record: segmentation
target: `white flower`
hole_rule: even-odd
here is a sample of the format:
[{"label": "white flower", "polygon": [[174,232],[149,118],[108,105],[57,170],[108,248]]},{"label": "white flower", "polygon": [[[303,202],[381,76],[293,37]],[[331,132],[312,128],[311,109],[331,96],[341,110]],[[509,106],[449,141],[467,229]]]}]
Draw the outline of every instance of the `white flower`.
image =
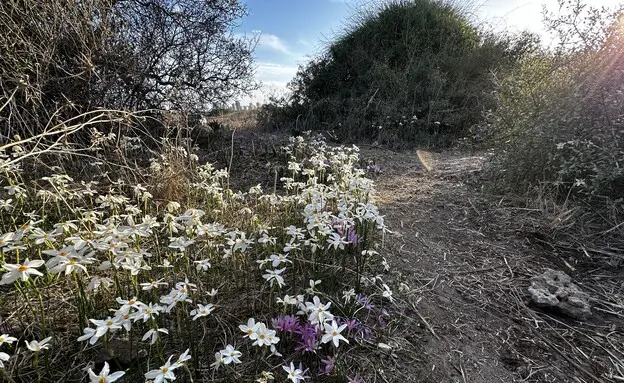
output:
[{"label": "white flower", "polygon": [[12,283],[18,279],[25,281],[29,279],[29,275],[43,276],[43,274],[35,269],[45,264],[43,260],[35,260],[31,261],[27,258],[23,264],[6,264],[3,266],[8,272],[3,275],[0,281],[0,285]]},{"label": "white flower", "polygon": [[39,352],[42,350],[49,349],[50,345],[49,342],[51,339],[51,337],[48,337],[39,342],[35,340],[34,340],[30,342],[26,341],[27,348],[32,351],[35,352]]},{"label": "white flower", "polygon": [[[274,330],[268,329],[264,323],[259,323],[257,329],[256,334],[257,336],[255,340],[252,345],[261,347],[266,346],[270,346],[276,343],[280,340],[276,335],[276,331]],[[251,335],[250,338],[251,340]]]},{"label": "white flower", "polygon": [[223,357],[223,364],[228,365],[226,364],[235,363],[237,364],[242,363],[239,358],[242,354],[241,352],[236,350],[232,345],[227,345],[225,349],[221,350],[220,352]]},{"label": "white flower", "polygon": [[341,249],[342,251],[345,247],[345,245],[351,243],[347,241],[346,242],[345,238],[336,233],[333,233],[329,236],[332,238],[327,238],[327,242],[331,248],[332,246],[335,250],[337,249]]},{"label": "white flower", "polygon": [[204,270],[202,271],[207,271],[211,266],[210,260],[208,259],[203,259],[205,260],[194,261],[194,262],[196,265],[196,270],[199,271]]},{"label": "white flower", "polygon": [[198,318],[207,316],[214,310],[214,306],[211,304],[204,305],[200,304],[197,304],[198,308],[191,311],[190,314],[194,316],[192,319],[197,320]]},{"label": "white flower", "polygon": [[281,269],[271,270],[266,270],[267,274],[263,274],[263,278],[270,282],[271,286],[276,282],[281,289],[285,283],[284,279],[281,275],[285,270],[285,268]]},{"label": "white flower", "polygon": [[111,332],[122,328],[121,324],[116,320],[118,319],[109,317],[105,320],[101,320],[89,319],[96,326],[96,330],[95,335],[97,338],[101,337],[110,331]]},{"label": "white flower", "polygon": [[117,380],[126,373],[122,371],[119,371],[109,374],[110,370],[109,363],[105,362],[104,366],[98,375],[93,372],[91,368],[88,369],[89,378],[92,383],[111,383]]},{"label": "white flower", "polygon": [[355,290],[353,289],[349,289],[351,290],[346,290],[343,292],[343,296],[342,296],[345,303],[350,303],[352,299],[356,296]]},{"label": "white flower", "polygon": [[255,319],[253,318],[249,318],[247,322],[247,325],[239,325],[239,329],[245,333],[247,334],[243,337],[248,337],[252,340],[256,340],[258,336],[258,330],[261,323],[255,323]]},{"label": "white flower", "polygon": [[214,362],[209,366],[217,370],[220,366],[224,365],[223,355],[219,352],[215,353],[215,362]]},{"label": "white flower", "polygon": [[161,282],[164,280],[162,279],[156,281],[152,280],[151,282],[144,283],[141,283],[140,285],[144,291],[149,291],[153,289],[154,288],[158,288],[158,286],[165,286],[169,285],[165,282]]},{"label": "white flower", "polygon": [[163,309],[161,306],[157,305],[153,305],[153,303],[149,303],[148,305],[144,305],[140,307],[139,311],[136,316],[134,320],[136,321],[143,318],[143,322],[147,322],[148,320],[154,316],[159,314],[159,312]]},{"label": "white flower", "polygon": [[0,346],[5,343],[10,344],[11,344],[16,341],[17,341],[17,338],[9,336],[8,334],[2,334],[0,337]]},{"label": "white flower", "polygon": [[271,254],[269,258],[270,261],[272,261],[272,266],[275,267],[279,266],[282,263],[291,263],[293,262],[288,259],[288,255],[280,254]]},{"label": "white flower", "polygon": [[99,290],[102,285],[105,289],[113,285],[113,280],[109,278],[105,277],[103,277],[93,276],[87,287],[87,291],[99,291]]},{"label": "white flower", "polygon": [[394,301],[393,294],[393,293],[387,284],[384,283],[383,286],[384,290],[382,294],[383,296],[392,302]]},{"label": "white flower", "polygon": [[296,369],[292,361],[289,366],[282,366],[285,372],[286,371],[288,375],[288,379],[294,383],[298,383],[306,379],[303,375],[303,371],[300,369]]},{"label": "white flower", "polygon": [[190,349],[187,349],[186,351],[181,354],[178,358],[176,362],[176,364],[181,365],[187,361],[191,359],[191,356],[189,355]]},{"label": "white flower", "polygon": [[332,320],[331,325],[324,323],[325,333],[322,337],[321,342],[324,343],[333,342],[334,346],[337,347],[339,346],[339,341],[341,340],[347,343],[349,343],[347,339],[342,336],[341,333],[348,325],[344,324],[338,327],[336,321]]},{"label": "white flower", "polygon": [[88,327],[83,329],[84,335],[80,336],[77,340],[79,341],[83,341],[88,340],[91,345],[95,344],[99,338],[96,334],[96,330]]},{"label": "white flower", "polygon": [[162,382],[175,380],[176,378],[173,372],[176,368],[181,367],[176,363],[172,364],[170,363],[172,356],[170,356],[166,363],[158,369],[152,370],[144,374],[146,379],[153,379],[153,383],[162,383]]},{"label": "white flower", "polygon": [[151,337],[150,344],[153,345],[159,338],[159,333],[169,334],[167,329],[163,328],[159,328],[155,330],[151,329],[146,332],[142,338],[142,341],[144,341]]},{"label": "white flower", "polygon": [[293,297],[289,295],[285,295],[283,298],[279,298],[279,296],[276,300],[277,303],[285,305],[297,305],[300,301],[296,298],[298,297]]},{"label": "white flower", "polygon": [[317,296],[313,296],[313,302],[305,302],[305,308],[308,312],[309,316],[309,321],[313,324],[322,324],[326,321],[331,320],[335,317],[327,310],[331,305],[331,301],[326,304],[322,304]]},{"label": "white flower", "polygon": [[10,357],[9,355],[3,352],[0,352],[0,368],[4,369],[4,362],[8,361]]},{"label": "white flower", "polygon": [[187,238],[185,237],[171,237],[170,240],[169,248],[177,249],[181,252],[183,252],[187,250],[185,249],[195,243],[195,241]]}]

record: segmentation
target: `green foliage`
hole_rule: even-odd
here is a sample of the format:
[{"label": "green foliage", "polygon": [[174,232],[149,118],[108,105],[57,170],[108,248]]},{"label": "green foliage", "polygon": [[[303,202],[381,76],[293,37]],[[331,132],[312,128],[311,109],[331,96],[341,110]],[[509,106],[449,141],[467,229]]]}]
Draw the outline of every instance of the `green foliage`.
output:
[{"label": "green foliage", "polygon": [[[482,32],[472,24],[460,6],[434,0],[388,1],[381,8],[361,11],[343,35],[334,41],[324,53],[301,68],[290,85],[292,92],[291,98],[265,108],[261,121],[274,127],[296,118],[300,129],[334,128],[342,136],[348,138],[372,138],[383,142],[394,143],[407,140],[420,143],[425,138],[463,135],[471,125],[480,121],[484,109],[493,108],[491,72],[508,67],[533,46],[535,39],[527,34],[520,38],[499,36]],[[406,126],[388,122],[414,118],[420,122]],[[443,141],[436,138],[427,142],[434,144]]]},{"label": "green foliage", "polygon": [[[581,34],[577,40],[582,42],[553,53],[543,53],[525,61],[519,69],[499,83],[498,107],[488,118],[483,130],[494,135],[501,149],[495,158],[491,171],[498,187],[508,191],[527,191],[541,182],[553,186],[562,198],[572,195],[620,198],[624,189],[624,121],[622,117],[624,102],[621,86],[624,81],[623,65],[624,39],[620,25],[604,13],[602,17],[594,17],[595,26],[606,33]],[[572,40],[568,27],[561,34],[566,44]],[[570,12],[587,12],[593,16],[593,11],[575,7]],[[611,28],[604,29],[605,20],[612,20]]]}]

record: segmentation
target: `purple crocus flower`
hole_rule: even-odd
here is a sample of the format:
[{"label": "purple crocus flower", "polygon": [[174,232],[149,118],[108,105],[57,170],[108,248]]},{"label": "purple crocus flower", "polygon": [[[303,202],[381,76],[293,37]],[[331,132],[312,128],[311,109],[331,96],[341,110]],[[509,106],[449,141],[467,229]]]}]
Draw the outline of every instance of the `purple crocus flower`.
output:
[{"label": "purple crocus flower", "polygon": [[298,322],[296,317],[292,315],[281,316],[281,315],[277,318],[272,319],[272,324],[274,329],[280,331],[288,332],[292,333],[296,330],[298,326]]},{"label": "purple crocus flower", "polygon": [[359,244],[360,240],[360,238],[353,228],[347,230],[347,234],[346,239],[348,242],[354,246],[356,246]]},{"label": "purple crocus flower", "polygon": [[335,366],[336,361],[335,357],[328,357],[327,359],[321,360],[321,362],[323,365],[323,373],[326,374],[330,374],[333,370]]},{"label": "purple crocus flower", "polygon": [[374,306],[371,302],[370,298],[362,294],[357,294],[356,297],[356,299],[362,306],[363,307],[368,310],[372,310],[374,307]]}]

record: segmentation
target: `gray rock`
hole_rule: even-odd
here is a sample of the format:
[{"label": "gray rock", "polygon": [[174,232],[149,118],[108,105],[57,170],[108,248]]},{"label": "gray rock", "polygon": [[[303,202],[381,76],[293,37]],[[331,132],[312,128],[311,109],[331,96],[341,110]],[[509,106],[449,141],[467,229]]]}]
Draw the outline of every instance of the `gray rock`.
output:
[{"label": "gray rock", "polygon": [[527,289],[531,295],[532,300],[538,307],[548,308],[567,316],[577,319],[587,319],[591,314],[591,307],[589,303],[589,295],[582,291],[578,286],[573,283],[568,275],[558,270],[547,269],[543,274],[531,278],[531,286]]}]

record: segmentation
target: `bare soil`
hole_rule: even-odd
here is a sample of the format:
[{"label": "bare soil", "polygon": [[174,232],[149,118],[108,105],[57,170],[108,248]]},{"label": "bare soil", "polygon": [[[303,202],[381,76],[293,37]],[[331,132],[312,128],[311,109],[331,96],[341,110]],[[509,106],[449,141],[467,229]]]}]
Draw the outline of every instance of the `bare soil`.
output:
[{"label": "bare soil", "polygon": [[[424,331],[415,331],[413,335],[396,334],[393,343],[397,357],[404,362],[395,365],[397,371],[382,381],[440,382],[622,382],[623,318],[622,272],[604,264],[595,264],[575,254],[563,254],[542,246],[539,241],[532,240],[540,230],[539,212],[529,208],[524,208],[482,192],[479,175],[485,160],[484,156],[453,152],[421,153],[421,163],[415,151],[399,152],[372,148],[362,150],[364,158],[373,158],[384,172],[377,178],[378,203],[392,231],[384,240],[384,252],[393,268],[396,281],[403,281],[410,286],[406,306],[413,308],[406,314],[416,320]],[[526,293],[530,277],[543,272],[546,267],[562,270],[572,276],[575,283],[592,296],[593,314],[585,323],[534,308]]]}]

